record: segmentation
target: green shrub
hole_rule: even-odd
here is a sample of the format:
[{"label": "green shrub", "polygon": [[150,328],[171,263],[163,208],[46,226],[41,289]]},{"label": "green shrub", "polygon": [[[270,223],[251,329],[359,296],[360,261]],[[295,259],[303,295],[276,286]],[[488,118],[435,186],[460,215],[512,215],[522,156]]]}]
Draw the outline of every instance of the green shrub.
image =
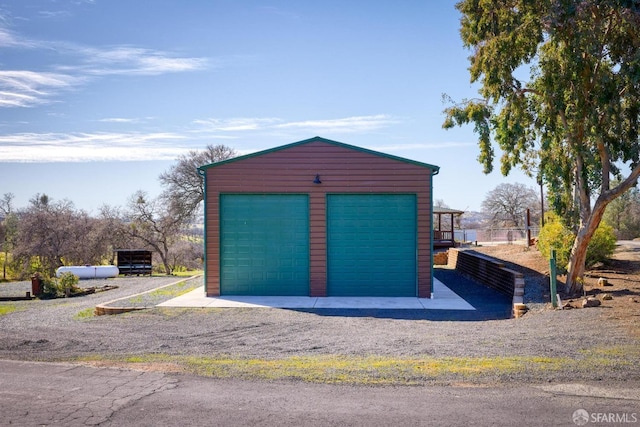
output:
[{"label": "green shrub", "polygon": [[[0,252],[0,282],[20,279],[20,267],[18,263],[14,260],[11,253]],[[6,278],[4,277],[6,273]]]},{"label": "green shrub", "polygon": [[[546,216],[545,226],[540,231],[538,238],[538,249],[545,258],[550,258],[552,248],[556,250],[556,262],[559,273],[565,273],[569,262],[572,247],[576,236],[568,229],[564,226],[557,215],[551,213]],[[599,262],[604,262],[613,252],[615,248],[616,238],[613,228],[603,221],[595,231],[588,245],[586,261],[586,266],[590,267]]]},{"label": "green shrub", "polygon": [[59,297],[64,296],[64,290],[60,286],[56,278],[52,278],[47,276],[39,275],[41,282],[42,292],[40,298],[46,299]]},{"label": "green shrub", "polygon": [[41,298],[55,298],[64,297],[70,294],[76,293],[82,290],[77,285],[79,281],[79,277],[70,272],[66,272],[61,274],[60,278],[42,277],[41,275],[42,293]]},{"label": "green shrub", "polygon": [[552,213],[547,213],[545,220],[545,225],[542,227],[538,236],[538,249],[546,260],[550,258],[552,249],[556,249],[556,264],[559,272],[564,273],[569,262],[570,254],[575,236],[561,222],[558,216]]},{"label": "green shrub", "polygon": [[586,263],[587,266],[592,266],[597,263],[606,261],[614,252],[616,243],[616,237],[614,229],[610,225],[603,221],[595,231],[588,245]]},{"label": "green shrub", "polygon": [[71,272],[66,272],[61,274],[59,278],[59,282],[63,290],[69,289],[72,293],[79,290],[78,285],[79,281],[79,277]]}]

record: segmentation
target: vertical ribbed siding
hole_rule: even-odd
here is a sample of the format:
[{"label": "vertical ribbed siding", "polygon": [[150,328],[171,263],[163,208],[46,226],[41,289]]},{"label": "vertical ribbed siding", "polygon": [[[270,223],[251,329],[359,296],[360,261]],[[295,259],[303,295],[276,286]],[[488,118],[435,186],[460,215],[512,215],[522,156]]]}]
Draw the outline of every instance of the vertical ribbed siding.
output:
[{"label": "vertical ribbed siding", "polygon": [[327,241],[326,218],[326,198],[323,192],[316,191],[311,194],[310,201],[310,296],[316,296],[323,297],[327,295],[326,285],[327,283],[327,256],[326,245]]},{"label": "vertical ribbed siding", "polygon": [[[220,294],[220,237],[219,204],[220,194],[296,193],[309,195],[310,228],[310,296],[326,296],[327,272],[326,195],[333,193],[396,193],[415,194],[417,198],[417,213],[418,251],[417,258],[418,297],[429,297],[431,292],[431,206],[430,169],[419,165],[340,146],[321,141],[312,141],[305,144],[293,146],[285,149],[222,164],[206,169],[207,189],[207,256],[206,277],[207,295],[216,296]],[[321,184],[313,184],[316,174],[320,174]]]},{"label": "vertical ribbed siding", "polygon": [[[208,190],[206,199],[207,203],[205,208],[207,212],[206,241],[207,246],[205,250],[207,254],[206,259],[207,265],[205,271],[207,276],[205,279],[206,292],[207,296],[220,296],[220,217],[219,213],[220,199],[219,192]],[[209,176],[207,173],[207,186],[209,189],[213,186],[209,181]]]}]

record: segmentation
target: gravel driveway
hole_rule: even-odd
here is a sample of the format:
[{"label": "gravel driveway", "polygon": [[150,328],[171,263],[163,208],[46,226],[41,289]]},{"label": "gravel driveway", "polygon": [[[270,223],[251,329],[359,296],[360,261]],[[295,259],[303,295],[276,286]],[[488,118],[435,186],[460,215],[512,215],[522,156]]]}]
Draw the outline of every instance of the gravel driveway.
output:
[{"label": "gravel driveway", "polygon": [[[30,360],[62,360],[97,354],[112,356],[124,354],[219,355],[269,359],[321,355],[417,357],[519,357],[523,356],[562,357],[580,360],[592,354],[615,355],[617,363],[604,363],[607,372],[594,372],[588,367],[569,372],[553,372],[553,379],[592,379],[601,375],[611,380],[640,379],[640,343],[627,328],[608,319],[604,308],[563,311],[541,310],[518,319],[488,320],[430,320],[428,315],[406,311],[303,311],[264,308],[196,309],[152,309],[111,316],[86,317],[80,315],[99,304],[121,297],[155,288],[179,280],[173,277],[115,279],[106,283],[119,285],[118,289],[77,298],[37,301],[0,302],[0,306],[12,304],[17,310],[0,317],[0,358]],[[547,381],[544,373],[537,372],[528,380]],[[100,286],[104,280],[99,283],[81,282],[85,286]]]}]

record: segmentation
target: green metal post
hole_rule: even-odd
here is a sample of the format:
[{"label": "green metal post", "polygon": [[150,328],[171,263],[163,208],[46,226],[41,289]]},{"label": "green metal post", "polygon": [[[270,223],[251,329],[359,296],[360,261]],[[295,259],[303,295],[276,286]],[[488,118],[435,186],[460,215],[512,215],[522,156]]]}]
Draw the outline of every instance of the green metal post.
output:
[{"label": "green metal post", "polygon": [[556,280],[557,282],[556,261],[556,250],[552,248],[551,252],[550,265],[550,284],[551,300],[553,308],[557,308],[558,304],[557,299],[557,285]]}]

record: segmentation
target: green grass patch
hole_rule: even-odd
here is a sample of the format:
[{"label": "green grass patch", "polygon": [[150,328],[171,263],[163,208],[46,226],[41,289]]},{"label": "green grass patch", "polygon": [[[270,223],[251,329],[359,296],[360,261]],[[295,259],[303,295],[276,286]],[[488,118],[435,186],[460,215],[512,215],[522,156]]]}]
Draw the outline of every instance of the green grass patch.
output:
[{"label": "green grass patch", "polygon": [[253,380],[295,380],[313,383],[374,385],[406,385],[459,382],[480,383],[502,377],[531,378],[550,378],[563,371],[586,374],[603,369],[627,370],[638,365],[640,345],[630,345],[582,350],[570,357],[521,356],[467,357],[433,357],[429,356],[413,357],[328,355],[301,356],[271,359],[246,357],[231,355],[190,355],[144,354],[113,356],[94,355],[81,358],[81,361],[117,363],[133,368],[158,364],[182,372],[213,378],[233,378]]},{"label": "green grass patch", "polygon": [[542,378],[564,370],[585,373],[600,369],[626,369],[637,363],[637,357],[633,360],[628,356],[639,354],[640,345],[603,348],[581,351],[574,357],[517,356],[473,357],[422,357],[364,356],[333,355],[301,356],[274,359],[252,358],[230,355],[200,356],[194,355],[142,354],[118,356],[106,356],[94,355],[79,359],[85,361],[105,361],[124,365],[133,368],[156,364],[174,367],[178,371],[207,377],[258,380],[295,380],[316,383],[374,385],[409,385],[439,382],[443,383],[460,382],[481,383],[488,379],[511,375],[522,378]]},{"label": "green grass patch", "polygon": [[173,298],[185,294],[198,286],[188,285],[187,281],[182,281],[172,285],[157,289],[148,293],[149,296],[154,297],[169,297]]},{"label": "green grass patch", "polygon": [[89,318],[94,317],[95,313],[95,308],[91,307],[86,309],[85,309],[78,312],[73,318],[76,320],[83,320]]},{"label": "green grass patch", "polygon": [[134,306],[138,304],[140,304],[144,302],[144,298],[140,295],[129,298],[128,300],[127,300],[129,304]]},{"label": "green grass patch", "polygon": [[12,304],[0,304],[0,316],[12,313],[13,312],[18,310],[18,308],[16,305]]},{"label": "green grass patch", "polygon": [[189,277],[199,275],[201,275],[205,272],[202,270],[197,270],[181,271],[177,271],[173,270],[172,275],[180,277]]},{"label": "green grass patch", "polygon": [[[637,365],[640,358],[640,344],[633,345],[625,345],[610,347],[598,347],[579,351],[580,353],[592,363],[601,367],[614,368],[622,368]],[[636,355],[635,360],[631,359],[630,355]]]},{"label": "green grass patch", "polygon": [[185,294],[203,285],[196,280],[183,280],[173,284],[164,286],[151,291],[145,292],[141,294],[130,297],[120,302],[126,306],[137,307],[152,307],[159,303]]},{"label": "green grass patch", "polygon": [[[331,355],[295,357],[276,359],[258,359],[227,356],[183,356],[160,354],[126,356],[109,360],[127,365],[169,364],[179,367],[181,371],[201,376],[220,378],[234,378],[260,380],[273,380],[292,379],[315,383],[377,385],[410,385],[441,380],[457,380],[472,381],[484,374],[501,374],[539,370],[550,371],[559,370],[571,362],[572,359],[522,356],[514,357],[456,357],[434,358],[430,357],[402,358],[375,356],[360,357]],[[100,356],[92,356],[81,359],[85,361],[104,361]]]}]

